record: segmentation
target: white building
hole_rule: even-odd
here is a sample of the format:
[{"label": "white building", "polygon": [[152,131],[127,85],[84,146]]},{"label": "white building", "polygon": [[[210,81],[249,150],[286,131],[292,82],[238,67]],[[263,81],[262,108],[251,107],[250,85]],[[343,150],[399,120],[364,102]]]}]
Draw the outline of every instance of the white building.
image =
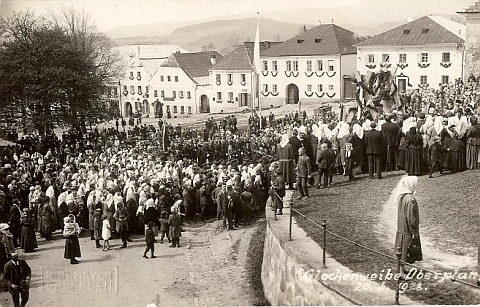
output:
[{"label": "white building", "polygon": [[388,69],[395,72],[395,81],[398,87],[398,91],[401,93],[418,88],[420,84],[427,84],[431,87],[436,87],[440,84],[452,82],[457,78],[462,78],[463,74],[465,26],[443,17],[431,16],[426,16],[375,36],[357,44],[357,68],[360,74],[365,74],[369,71],[377,71],[381,69]]},{"label": "white building", "polygon": [[263,70],[260,76],[260,102],[262,106],[290,104],[303,103],[310,101],[316,102],[338,100],[342,98],[354,98],[354,89],[351,81],[356,71],[356,45],[359,41],[359,37],[352,32],[333,24],[324,24],[311,29],[284,42],[264,52],[261,56]]},{"label": "white building", "polygon": [[212,58],[223,58],[218,52],[214,51],[194,53],[183,53],[178,51],[168,56],[161,52],[161,48],[153,48],[149,45],[144,52],[143,46],[138,46],[137,53],[128,53],[129,59],[123,79],[118,82],[121,90],[119,101],[121,116],[129,117],[138,112],[143,116],[160,117],[170,112],[172,116],[178,116],[196,113],[200,112],[202,99],[208,102],[209,86],[209,69],[213,64]]},{"label": "white building", "polygon": [[[252,108],[253,74],[254,42],[245,42],[223,58],[217,61],[210,70],[210,99],[209,108],[201,110],[213,113],[225,113],[238,112],[248,108]],[[260,42],[260,54],[262,54],[268,49],[279,44],[278,42],[267,42]]]}]

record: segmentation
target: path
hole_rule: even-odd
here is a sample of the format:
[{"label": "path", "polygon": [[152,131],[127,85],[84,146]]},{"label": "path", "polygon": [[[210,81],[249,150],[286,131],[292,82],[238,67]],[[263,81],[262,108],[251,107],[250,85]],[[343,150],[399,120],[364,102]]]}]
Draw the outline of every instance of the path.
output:
[{"label": "path", "polygon": [[[144,306],[155,301],[157,294],[160,298],[160,306],[206,306],[251,305],[253,301],[245,275],[244,266],[251,236],[255,229],[261,222],[232,231],[217,230],[217,220],[206,224],[196,223],[186,226],[181,238],[181,248],[169,248],[167,244],[155,243],[157,259],[142,259],[145,244],[142,236],[133,236],[134,242],[130,243],[127,249],[120,249],[121,242],[113,239],[112,250],[107,252],[94,248],[94,242],[84,234],[80,240],[82,256],[78,265],[70,265],[67,259],[63,259],[64,241],[58,233],[54,241],[39,240],[39,248],[36,252],[23,255],[33,270],[29,306],[41,307],[48,306],[91,307],[100,306],[104,307],[115,306]],[[9,292],[1,292],[0,297],[0,305],[7,307],[13,306]]]}]

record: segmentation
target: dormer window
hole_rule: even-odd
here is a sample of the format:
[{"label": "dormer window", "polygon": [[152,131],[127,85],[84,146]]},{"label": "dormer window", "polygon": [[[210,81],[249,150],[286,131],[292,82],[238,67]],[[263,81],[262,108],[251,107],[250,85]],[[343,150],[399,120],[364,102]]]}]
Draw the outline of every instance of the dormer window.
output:
[{"label": "dormer window", "polygon": [[423,28],[422,30],[422,34],[425,34],[429,32],[429,29],[427,28]]},{"label": "dormer window", "polygon": [[407,29],[404,29],[403,32],[404,35],[409,34],[411,30]]},{"label": "dormer window", "polygon": [[305,41],[302,39],[297,39],[297,43],[302,43]]},{"label": "dormer window", "polygon": [[320,43],[322,39],[315,39],[315,43]]}]

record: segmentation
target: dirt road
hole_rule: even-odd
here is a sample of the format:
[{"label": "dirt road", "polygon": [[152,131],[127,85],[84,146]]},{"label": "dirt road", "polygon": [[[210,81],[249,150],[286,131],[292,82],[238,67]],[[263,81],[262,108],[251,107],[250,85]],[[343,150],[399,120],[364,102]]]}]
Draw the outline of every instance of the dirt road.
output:
[{"label": "dirt road", "polygon": [[[255,229],[261,222],[232,231],[217,229],[217,220],[206,224],[196,223],[185,226],[180,240],[181,248],[169,248],[166,239],[165,244],[155,243],[156,260],[141,258],[145,247],[143,236],[133,236],[134,242],[130,243],[127,249],[120,249],[121,241],[112,240],[112,250],[107,252],[97,249],[86,233],[80,239],[82,254],[79,265],[70,265],[68,260],[63,259],[64,241],[58,233],[54,241],[39,240],[39,248],[34,253],[22,255],[33,269],[29,306],[41,307],[48,306],[91,307],[100,306],[104,307],[115,306],[144,306],[155,301],[158,294],[160,301],[159,306],[204,306],[251,305],[253,299],[245,273],[245,265],[250,238]],[[7,307],[13,306],[9,292],[1,292],[0,297],[0,305]]]}]

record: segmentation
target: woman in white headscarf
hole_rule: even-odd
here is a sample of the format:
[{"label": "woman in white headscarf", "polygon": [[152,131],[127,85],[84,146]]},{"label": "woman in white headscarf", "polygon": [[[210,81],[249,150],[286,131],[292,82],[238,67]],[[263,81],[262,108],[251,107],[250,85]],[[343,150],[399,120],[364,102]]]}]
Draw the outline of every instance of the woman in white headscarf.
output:
[{"label": "woman in white headscarf", "polygon": [[343,168],[344,167],[346,163],[346,159],[345,155],[346,153],[345,149],[345,145],[347,142],[347,140],[350,136],[350,126],[345,122],[341,121],[338,125],[338,134],[337,136],[339,144],[340,156],[340,164]]},{"label": "woman in white headscarf", "polygon": [[285,184],[289,184],[291,189],[293,189],[294,179],[295,181],[295,176],[293,166],[295,156],[293,150],[293,146],[289,142],[287,134],[283,134],[281,141],[277,146],[277,151],[279,164],[279,168],[281,169],[283,176],[285,180]]},{"label": "woman in white headscarf", "polygon": [[[397,229],[395,243],[395,251],[396,253],[400,247],[401,256],[401,260],[410,263],[422,260],[421,242],[419,232],[419,211],[418,204],[414,195],[418,181],[418,177],[414,176],[403,176],[392,193],[394,196],[394,206],[397,206],[398,210],[397,223]],[[401,264],[401,272],[404,273],[404,266]]]}]

